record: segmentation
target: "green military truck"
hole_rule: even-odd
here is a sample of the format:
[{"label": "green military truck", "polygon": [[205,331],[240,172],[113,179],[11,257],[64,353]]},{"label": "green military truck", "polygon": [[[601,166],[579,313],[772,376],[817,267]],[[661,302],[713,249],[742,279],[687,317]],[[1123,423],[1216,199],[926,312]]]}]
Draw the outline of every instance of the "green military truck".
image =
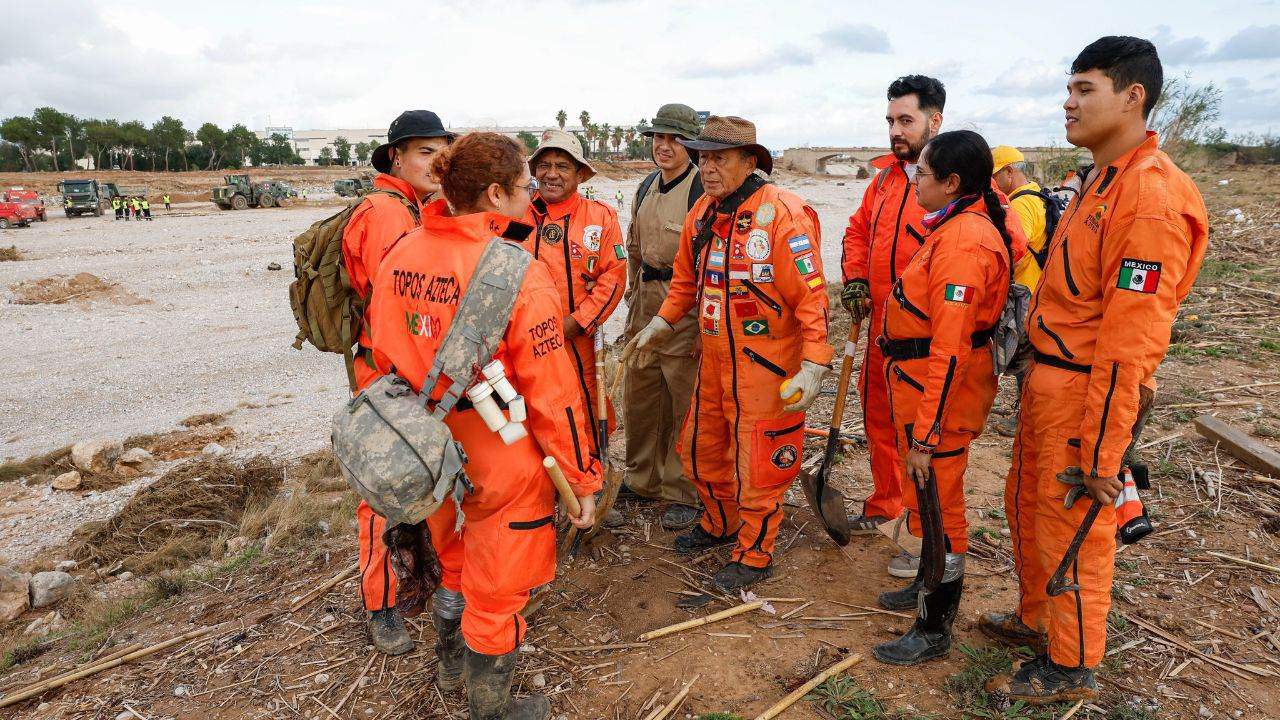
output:
[{"label": "green military truck", "polygon": [[370,192],[373,188],[372,178],[366,174],[358,178],[353,178],[341,179],[334,182],[333,186],[335,193],[341,197],[360,197]]},{"label": "green military truck", "polygon": [[64,211],[67,218],[88,214],[99,216],[103,215],[103,204],[110,201],[97,180],[86,179],[84,180],[66,180],[58,182],[58,190],[62,194]]},{"label": "green military truck", "polygon": [[212,190],[211,199],[219,208],[240,210],[250,207],[261,207],[266,208],[280,206],[281,202],[289,196],[288,187],[277,181],[264,181],[252,183],[248,174],[225,175],[225,184]]}]

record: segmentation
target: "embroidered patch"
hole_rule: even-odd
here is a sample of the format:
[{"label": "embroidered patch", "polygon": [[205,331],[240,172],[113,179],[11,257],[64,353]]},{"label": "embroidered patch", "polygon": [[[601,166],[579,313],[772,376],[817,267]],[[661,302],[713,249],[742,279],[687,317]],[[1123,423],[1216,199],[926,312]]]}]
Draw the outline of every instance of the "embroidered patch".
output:
[{"label": "embroidered patch", "polygon": [[760,226],[767,226],[773,222],[775,215],[775,206],[771,203],[767,202],[760,205],[756,213],[756,220]]},{"label": "embroidered patch", "polygon": [[768,321],[765,319],[749,319],[742,322],[743,333],[747,336],[760,336],[767,335],[769,331]]},{"label": "embroidered patch", "polygon": [[570,250],[570,254],[572,259],[580,259],[584,256],[581,247],[577,244],[572,242],[569,244]]},{"label": "embroidered patch", "polygon": [[1084,224],[1090,229],[1096,233],[1100,231],[1100,225],[1103,217],[1107,209],[1107,205],[1100,202],[1089,215],[1084,218]]},{"label": "embroidered patch", "polygon": [[825,286],[825,280],[819,275],[812,275],[805,278],[807,286],[812,290],[817,290]]},{"label": "embroidered patch", "polygon": [[800,274],[805,275],[810,275],[816,272],[816,268],[813,259],[813,253],[806,253],[795,258],[795,265]]},{"label": "embroidered patch", "polygon": [[760,283],[769,283],[773,282],[774,276],[774,272],[773,265],[768,263],[753,263],[751,270],[751,277],[752,281]]},{"label": "embroidered patch", "polygon": [[788,241],[789,246],[793,254],[798,254],[810,250],[811,246],[809,239],[807,235],[799,235]]},{"label": "embroidered patch", "polygon": [[1129,258],[1123,258],[1120,268],[1117,287],[1142,293],[1155,293],[1157,289],[1161,272],[1161,263]]},{"label": "embroidered patch", "polygon": [[627,259],[627,253],[625,248],[620,244],[614,245],[614,253],[616,258],[620,260]]},{"label": "embroidered patch", "polygon": [[563,238],[563,228],[557,224],[551,224],[543,227],[541,235],[542,242],[552,245],[557,245]]},{"label": "embroidered patch", "polygon": [[753,216],[751,211],[747,210],[742,210],[736,217],[735,223],[737,230],[741,233],[747,232],[750,228]]},{"label": "embroidered patch", "polygon": [[712,250],[719,251],[723,251],[725,248],[725,243],[724,239],[718,236],[713,236]]},{"label": "embroidered patch", "polygon": [[948,301],[970,304],[974,296],[974,288],[970,286],[951,284],[947,284],[945,290],[944,299]]},{"label": "embroidered patch", "polygon": [[724,283],[724,273],[719,271],[709,270],[706,273],[706,283],[715,286],[722,286]]},{"label": "embroidered patch", "polygon": [[771,457],[771,461],[774,466],[780,469],[788,469],[794,465],[798,458],[798,449],[793,445],[789,444],[781,447],[776,450]]},{"label": "embroidered patch", "polygon": [[728,273],[729,280],[743,280],[750,279],[751,275],[750,271],[745,269],[733,269],[731,268]]},{"label": "embroidered patch", "polygon": [[759,261],[764,261],[769,259],[771,252],[771,245],[768,233],[760,229],[756,229],[751,231],[746,244],[746,253],[752,260]]},{"label": "embroidered patch", "polygon": [[[750,296],[750,291],[744,286],[738,285],[736,286],[732,286],[728,289],[728,293],[731,298],[736,298]],[[732,270],[731,273],[731,279],[746,279],[744,278],[736,278],[732,277]]]},{"label": "embroidered patch", "polygon": [[732,244],[730,258],[733,260],[744,260],[745,258],[744,249],[742,243],[735,241]]},{"label": "embroidered patch", "polygon": [[583,246],[593,252],[598,252],[600,248],[600,240],[602,232],[602,226],[596,225],[589,225],[584,228],[582,242]]},{"label": "embroidered patch", "polygon": [[594,271],[596,265],[598,260],[598,256],[594,255],[589,255],[586,259],[585,267],[587,272],[590,273]]},{"label": "embroidered patch", "polygon": [[704,297],[701,315],[701,322],[703,333],[711,335],[718,335],[719,331],[722,306],[720,302],[716,300]]},{"label": "embroidered patch", "polygon": [[751,318],[760,314],[759,310],[759,306],[754,300],[748,299],[742,300],[735,300],[731,303],[731,307],[733,314],[742,318]]},{"label": "embroidered patch", "polygon": [[720,251],[718,252],[712,252],[708,254],[707,265],[708,269],[723,269],[725,265],[725,256],[724,252]]}]

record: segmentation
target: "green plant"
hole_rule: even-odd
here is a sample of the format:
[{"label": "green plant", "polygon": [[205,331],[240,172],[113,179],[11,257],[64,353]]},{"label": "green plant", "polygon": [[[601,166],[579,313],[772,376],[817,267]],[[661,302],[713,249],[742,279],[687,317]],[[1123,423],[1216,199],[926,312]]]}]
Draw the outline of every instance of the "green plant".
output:
[{"label": "green plant", "polygon": [[699,715],[695,720],[744,720],[740,716],[730,713],[716,712]]},{"label": "green plant", "polygon": [[1161,717],[1160,709],[1159,705],[1154,705],[1150,707],[1141,706],[1130,703],[1123,703],[1110,709],[1107,715],[1107,720],[1156,720]]},{"label": "green plant", "polygon": [[960,671],[948,677],[944,684],[945,689],[952,694],[953,705],[962,712],[964,717],[1007,720],[1021,719],[1030,720],[1052,720],[1060,706],[1047,706],[1043,708],[1027,707],[1020,700],[1009,705],[988,694],[985,689],[986,682],[994,676],[1012,670],[1015,657],[1014,651],[1004,647],[974,647],[962,644],[958,648],[964,658],[964,665]]},{"label": "green plant", "polygon": [[888,709],[867,690],[859,686],[855,679],[845,676],[838,676],[829,679],[805,696],[805,699],[817,705],[828,715],[841,720],[932,720],[929,715],[910,714]]}]

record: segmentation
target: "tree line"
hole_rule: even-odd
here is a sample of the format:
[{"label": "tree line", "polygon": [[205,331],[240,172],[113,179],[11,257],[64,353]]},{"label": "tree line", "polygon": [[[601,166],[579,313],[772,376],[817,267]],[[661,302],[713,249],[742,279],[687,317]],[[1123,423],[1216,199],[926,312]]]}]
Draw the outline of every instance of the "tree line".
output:
[{"label": "tree line", "polygon": [[[607,123],[592,123],[589,111],[583,110],[578,117],[583,131],[572,131],[582,145],[584,155],[589,158],[633,159],[646,159],[650,157],[652,146],[651,140],[641,134],[650,127],[647,120],[643,118],[633,126],[611,125]],[[531,153],[538,145],[541,139],[530,132],[521,132],[517,135]],[[557,126],[564,130],[568,120],[568,113],[562,108],[555,116]]]},{"label": "tree line", "polygon": [[29,116],[14,116],[0,120],[0,171],[62,171],[76,168],[78,160],[88,160],[98,169],[116,168],[148,171],[238,169],[248,162],[254,165],[277,164],[300,164],[304,162],[284,135],[274,134],[267,140],[260,139],[243,124],[236,124],[226,130],[208,121],[192,132],[179,119],[166,115],[149,126],[137,120],[123,122],[113,119],[80,118],[51,107],[39,107]]}]

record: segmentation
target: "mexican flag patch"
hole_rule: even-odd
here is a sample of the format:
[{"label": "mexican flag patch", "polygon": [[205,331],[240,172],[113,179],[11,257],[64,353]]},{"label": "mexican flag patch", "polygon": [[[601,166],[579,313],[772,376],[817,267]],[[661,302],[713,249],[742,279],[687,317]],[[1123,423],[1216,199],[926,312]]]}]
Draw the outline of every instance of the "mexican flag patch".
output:
[{"label": "mexican flag patch", "polygon": [[945,290],[945,300],[964,303],[968,304],[972,302],[974,294],[974,289],[970,286],[951,284],[947,284]]},{"label": "mexican flag patch", "polygon": [[1161,270],[1161,263],[1128,258],[1124,258],[1121,263],[1117,287],[1142,293],[1155,293],[1158,286]]},{"label": "mexican flag patch", "polygon": [[816,270],[813,260],[813,253],[807,253],[796,258],[794,262],[800,274],[805,275],[813,274]]}]

